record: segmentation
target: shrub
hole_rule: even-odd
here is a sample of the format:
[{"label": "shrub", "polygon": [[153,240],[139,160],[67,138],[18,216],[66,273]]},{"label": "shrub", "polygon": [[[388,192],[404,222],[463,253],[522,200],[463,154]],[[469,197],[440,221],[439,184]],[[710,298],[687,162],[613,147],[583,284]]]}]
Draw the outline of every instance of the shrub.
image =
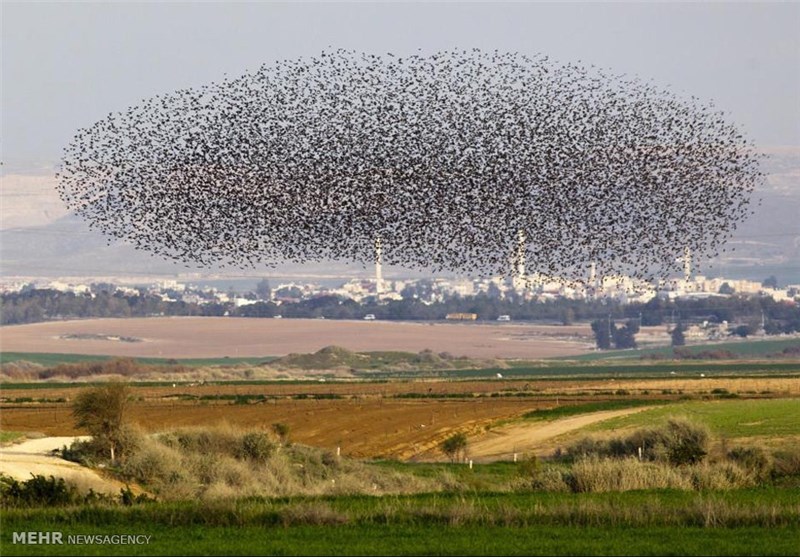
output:
[{"label": "shrub", "polygon": [[570,491],[570,487],[565,480],[564,475],[561,471],[553,468],[545,468],[535,475],[531,484],[531,488],[538,491],[553,492],[566,492]]},{"label": "shrub", "polygon": [[272,429],[275,434],[278,438],[281,444],[286,444],[289,439],[290,428],[287,423],[282,422],[272,423]]},{"label": "shrub", "polygon": [[82,499],[74,486],[67,484],[63,478],[47,477],[36,475],[29,480],[22,482],[4,476],[0,478],[0,492],[3,502],[11,506],[62,506],[72,504]]},{"label": "shrub", "polygon": [[541,471],[541,465],[538,458],[535,454],[532,454],[522,459],[522,461],[517,465],[518,474],[526,478],[531,478],[535,479]]},{"label": "shrub", "polygon": [[180,452],[175,449],[154,441],[145,445],[127,459],[121,469],[123,475],[137,482],[153,486],[175,484],[184,480],[188,474]]},{"label": "shrub", "polygon": [[240,446],[237,457],[258,462],[263,462],[270,458],[275,449],[274,445],[266,434],[258,432],[250,432],[243,435],[240,442]]},{"label": "shrub", "polygon": [[467,445],[467,436],[463,433],[457,433],[446,439],[440,444],[440,448],[444,454],[449,457],[452,463],[465,457]]},{"label": "shrub", "polygon": [[683,419],[672,418],[661,428],[645,428],[634,431],[626,437],[603,440],[584,438],[569,446],[564,453],[567,459],[573,461],[585,457],[608,457],[619,458],[638,457],[640,449],[643,460],[658,462],[668,462],[676,466],[699,463],[706,456],[709,434],[706,428]]},{"label": "shrub", "polygon": [[704,464],[687,467],[686,472],[691,474],[691,479],[694,489],[701,490],[723,490],[753,487],[757,484],[756,478],[745,470],[736,464],[731,462],[724,462],[712,465]]},{"label": "shrub", "polygon": [[677,465],[695,464],[702,461],[707,453],[709,434],[706,428],[681,419],[670,419],[667,425],[667,454],[670,464]]},{"label": "shrub", "polygon": [[789,477],[800,477],[800,449],[794,448],[793,449],[777,451],[774,455],[773,469],[772,473],[776,478]]},{"label": "shrub", "polygon": [[770,474],[772,470],[772,463],[770,457],[764,450],[759,447],[736,447],[727,453],[727,458],[735,463],[759,479],[766,479]]},{"label": "shrub", "polygon": [[566,482],[574,492],[595,492],[622,491],[646,489],[691,489],[692,485],[689,479],[673,468],[660,463],[640,462],[635,458],[615,459],[591,457],[577,461],[565,478]]}]

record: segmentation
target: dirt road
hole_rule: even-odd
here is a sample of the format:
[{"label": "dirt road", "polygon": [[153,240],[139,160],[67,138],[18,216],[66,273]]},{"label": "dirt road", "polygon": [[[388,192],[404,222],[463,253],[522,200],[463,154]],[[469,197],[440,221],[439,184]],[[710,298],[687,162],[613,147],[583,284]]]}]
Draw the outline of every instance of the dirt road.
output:
[{"label": "dirt road", "polygon": [[72,437],[45,437],[45,438],[30,440],[0,448],[0,473],[4,474],[19,480],[29,480],[33,475],[52,476],[63,478],[69,482],[75,484],[82,492],[92,488],[95,492],[117,495],[124,484],[103,478],[97,473],[76,463],[68,461],[53,455],[52,451],[71,444],[76,438]]},{"label": "dirt road", "polygon": [[491,430],[469,441],[469,453],[471,458],[478,462],[483,462],[512,459],[514,453],[530,453],[541,454],[549,452],[553,447],[549,442],[560,436],[580,429],[586,426],[609,419],[634,413],[653,408],[653,406],[598,412],[566,418],[549,422],[538,422],[534,421],[512,424]]}]

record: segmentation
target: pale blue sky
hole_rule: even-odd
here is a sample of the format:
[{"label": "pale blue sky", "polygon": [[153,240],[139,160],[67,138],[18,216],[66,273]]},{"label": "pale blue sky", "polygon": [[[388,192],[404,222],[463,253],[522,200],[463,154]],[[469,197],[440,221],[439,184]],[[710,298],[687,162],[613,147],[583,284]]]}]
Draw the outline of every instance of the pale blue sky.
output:
[{"label": "pale blue sky", "polygon": [[759,145],[800,145],[800,3],[713,3],[691,4],[632,3],[444,3],[300,3],[22,3],[2,2],[2,142],[4,163],[13,165],[35,160],[57,163],[62,148],[77,129],[156,94],[220,79],[279,59],[313,55],[330,46],[380,53],[428,52],[455,47],[493,49],[546,54],[559,61],[581,60],[621,73],[634,74],[685,95],[711,99]]}]

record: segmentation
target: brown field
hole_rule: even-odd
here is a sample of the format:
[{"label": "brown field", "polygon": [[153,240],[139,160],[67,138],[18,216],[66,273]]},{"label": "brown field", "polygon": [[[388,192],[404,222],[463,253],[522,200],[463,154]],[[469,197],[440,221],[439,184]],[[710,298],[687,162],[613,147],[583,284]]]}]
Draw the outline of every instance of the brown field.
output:
[{"label": "brown field", "polygon": [[[249,428],[269,428],[275,421],[289,424],[293,441],[313,446],[334,449],[340,445],[343,454],[359,457],[386,457],[409,459],[434,448],[446,437],[456,430],[474,434],[500,419],[512,418],[539,407],[552,405],[552,403],[513,399],[435,400],[390,400],[375,398],[335,400],[280,400],[262,404],[236,405],[225,403],[194,404],[190,403],[137,403],[131,407],[131,419],[147,431],[160,431],[175,428],[229,424]],[[0,429],[11,431],[35,431],[50,435],[77,435],[82,433],[74,428],[68,405],[52,405],[47,407],[5,408],[0,419]]]},{"label": "brown field", "polygon": [[[265,319],[190,317],[160,318],[96,319],[51,322],[2,327],[2,350],[10,352],[44,352],[138,357],[199,358],[279,356],[291,353],[310,353],[330,345],[338,345],[354,351],[399,351],[418,352],[426,349],[476,358],[514,358],[535,359],[586,353],[593,348],[592,334],[588,325],[566,326],[546,326],[509,323],[495,324],[469,323],[429,323],[295,319]],[[135,337],[142,342],[124,342],[112,340],[64,339],[63,335],[104,335],[114,337]]]},{"label": "brown field", "polygon": [[[321,383],[316,381],[257,384],[223,384],[205,383],[177,384],[176,387],[132,384],[134,395],[147,401],[176,400],[182,395],[197,397],[212,395],[264,395],[268,397],[289,398],[298,395],[334,395],[349,398],[383,398],[412,393],[433,397],[460,394],[467,396],[502,392],[511,393],[519,392],[534,396],[552,396],[560,394],[574,398],[595,398],[611,394],[621,389],[641,398],[645,395],[663,398],[662,390],[670,390],[674,394],[700,395],[709,393],[716,388],[744,395],[767,394],[778,396],[800,396],[800,378],[744,378],[710,377],[706,378],[630,379],[599,378],[583,379],[550,379],[456,380],[429,380],[374,382],[359,381],[332,383]],[[37,399],[69,399],[79,392],[79,387],[58,386],[20,389],[3,389],[0,383],[0,401],[26,397]]]},{"label": "brown field", "polygon": [[[485,438],[488,430],[532,410],[566,404],[627,398],[675,399],[684,394],[699,395],[720,387],[747,396],[792,396],[800,395],[800,382],[795,378],[706,378],[697,380],[675,379],[632,380],[594,379],[503,381],[426,381],[375,383],[357,382],[328,384],[324,383],[224,385],[133,386],[134,403],[131,409],[131,419],[148,431],[161,431],[175,428],[227,424],[243,427],[270,428],[273,423],[284,422],[290,426],[292,439],[296,442],[331,449],[341,446],[343,454],[359,457],[384,457],[428,460],[441,458],[435,447],[455,431],[464,431],[473,439]],[[37,432],[55,436],[85,434],[75,429],[68,402],[78,392],[78,388],[54,387],[45,389],[14,389],[1,392],[4,400],[0,414],[0,430]],[[179,395],[263,395],[277,398],[246,404],[234,404],[229,400],[181,400]],[[540,431],[541,439],[521,440],[514,445],[532,450],[532,445],[552,439],[553,430]],[[465,395],[461,398],[395,399],[404,393],[415,393],[427,396]],[[67,400],[61,403],[15,403],[14,399],[22,398]],[[514,391],[526,393],[524,397],[472,396]],[[343,398],[314,400],[291,398],[299,395],[341,396]],[[631,392],[622,397],[614,393],[621,388]],[[671,395],[662,394],[661,389],[671,389]]]}]

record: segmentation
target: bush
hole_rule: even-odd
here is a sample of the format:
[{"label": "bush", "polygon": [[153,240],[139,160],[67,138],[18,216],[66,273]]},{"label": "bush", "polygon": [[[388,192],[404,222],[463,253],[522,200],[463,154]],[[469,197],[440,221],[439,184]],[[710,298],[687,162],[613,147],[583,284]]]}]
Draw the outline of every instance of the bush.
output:
[{"label": "bush", "polygon": [[0,478],[0,492],[4,504],[11,506],[63,506],[72,504],[82,500],[75,487],[67,483],[63,478],[47,477],[36,475],[29,480],[22,482],[4,476]]},{"label": "bush", "polygon": [[152,441],[141,448],[127,459],[123,465],[121,471],[126,477],[149,486],[174,484],[179,483],[185,479],[188,471],[185,466],[180,452],[174,448],[162,444],[156,441]]},{"label": "bush", "polygon": [[274,445],[266,434],[258,432],[251,432],[243,435],[241,439],[241,444],[238,453],[239,458],[253,460],[251,461],[262,462],[270,458],[275,449]]},{"label": "bush", "polygon": [[440,448],[444,454],[450,458],[451,462],[455,462],[464,458],[466,453],[467,443],[467,436],[463,433],[459,433],[453,435],[445,440],[440,444]]},{"label": "bush", "polygon": [[772,471],[773,466],[770,458],[764,450],[758,447],[736,447],[727,454],[727,458],[746,470],[758,479],[766,479]]},{"label": "bush", "polygon": [[709,436],[708,430],[704,427],[692,423],[686,420],[670,419],[667,425],[667,454],[670,463],[677,466],[701,462],[706,455]]},{"label": "bush", "polygon": [[800,477],[800,449],[795,448],[787,450],[781,450],[773,454],[774,459],[772,472],[774,477],[778,478],[793,477]]},{"label": "bush", "polygon": [[657,462],[668,462],[675,466],[698,463],[706,456],[709,436],[708,430],[703,426],[692,423],[686,420],[673,418],[668,421],[666,425],[659,428],[647,428],[636,430],[626,437],[601,440],[590,438],[581,439],[567,448],[565,452],[567,460],[575,461],[580,458],[591,457],[604,457],[619,458],[638,457],[640,449],[642,460]]},{"label": "bush", "polygon": [[553,468],[546,468],[535,475],[531,484],[531,488],[537,491],[554,492],[567,492],[571,490],[569,484],[565,481],[564,474],[560,471]]},{"label": "bush", "polygon": [[272,423],[272,429],[275,434],[278,438],[281,444],[286,444],[289,439],[290,428],[287,423],[282,422]]},{"label": "bush", "polygon": [[639,462],[636,458],[616,459],[591,457],[577,461],[572,467],[572,469],[566,476],[565,481],[575,493],[621,491],[648,489],[691,489],[692,485],[689,479],[673,468],[664,464],[644,462]]},{"label": "bush", "polygon": [[535,479],[541,470],[541,464],[538,458],[535,454],[532,454],[522,459],[522,461],[517,465],[518,474],[526,478],[531,478]]}]

